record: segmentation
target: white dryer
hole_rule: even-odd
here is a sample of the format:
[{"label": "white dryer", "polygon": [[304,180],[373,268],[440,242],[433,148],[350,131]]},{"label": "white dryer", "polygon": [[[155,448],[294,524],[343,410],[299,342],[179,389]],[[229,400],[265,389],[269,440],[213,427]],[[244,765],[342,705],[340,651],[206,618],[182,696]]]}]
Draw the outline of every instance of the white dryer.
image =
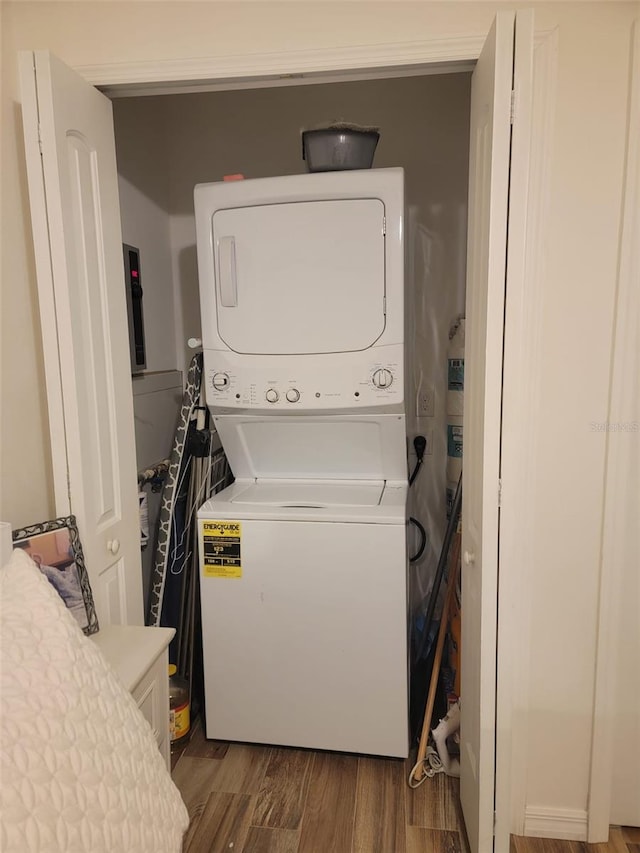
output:
[{"label": "white dryer", "polygon": [[207,737],[406,757],[408,750],[408,659],[403,298],[403,175],[400,169],[318,174],[198,186],[195,195],[207,402],[237,482],[205,503],[199,511],[201,596]]},{"label": "white dryer", "polygon": [[198,185],[194,193],[205,374],[208,404],[217,412],[266,411],[274,413],[330,412],[388,408],[404,411],[404,314],[403,169],[383,169],[326,173]]}]

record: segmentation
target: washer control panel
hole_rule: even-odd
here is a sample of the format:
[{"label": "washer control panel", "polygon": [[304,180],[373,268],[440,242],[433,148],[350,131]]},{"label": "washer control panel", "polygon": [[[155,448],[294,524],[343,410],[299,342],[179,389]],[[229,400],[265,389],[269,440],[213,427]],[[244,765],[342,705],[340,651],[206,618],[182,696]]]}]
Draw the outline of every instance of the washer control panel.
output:
[{"label": "washer control panel", "polygon": [[226,352],[205,350],[206,399],[209,407],[243,410],[281,411],[347,409],[367,408],[373,406],[402,404],[404,399],[403,347],[396,345],[377,349],[374,353],[359,352],[330,357],[324,356],[286,356],[265,358],[235,355],[235,360]]}]

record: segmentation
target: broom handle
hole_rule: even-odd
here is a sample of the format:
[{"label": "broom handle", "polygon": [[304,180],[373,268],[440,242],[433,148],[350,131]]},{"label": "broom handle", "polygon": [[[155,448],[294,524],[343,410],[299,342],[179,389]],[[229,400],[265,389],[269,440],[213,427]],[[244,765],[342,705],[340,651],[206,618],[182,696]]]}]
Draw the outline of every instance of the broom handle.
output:
[{"label": "broom handle", "polygon": [[[416,763],[419,768],[417,772],[419,780],[424,776],[423,764],[426,754],[431,718],[433,710],[441,661],[448,622],[454,599],[460,560],[461,544],[461,534],[457,533],[454,541],[452,557],[449,567],[449,580],[440,623],[430,683]],[[429,630],[427,625],[424,630]]]}]

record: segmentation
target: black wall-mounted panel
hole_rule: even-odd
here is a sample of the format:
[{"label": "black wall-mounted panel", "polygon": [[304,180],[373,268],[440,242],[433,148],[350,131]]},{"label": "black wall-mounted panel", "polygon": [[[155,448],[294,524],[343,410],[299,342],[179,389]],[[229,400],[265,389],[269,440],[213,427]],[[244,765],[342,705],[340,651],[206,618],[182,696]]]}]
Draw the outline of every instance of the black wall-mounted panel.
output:
[{"label": "black wall-mounted panel", "polygon": [[138,249],[123,243],[126,294],[129,332],[131,368],[133,374],[146,370],[146,359],[143,308],[143,293],[141,277],[140,254]]}]

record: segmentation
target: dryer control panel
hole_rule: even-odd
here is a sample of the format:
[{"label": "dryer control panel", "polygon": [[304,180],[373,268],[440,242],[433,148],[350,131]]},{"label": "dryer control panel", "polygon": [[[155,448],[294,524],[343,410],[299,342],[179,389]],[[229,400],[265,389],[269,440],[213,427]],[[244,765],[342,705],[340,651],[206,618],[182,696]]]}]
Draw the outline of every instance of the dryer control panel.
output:
[{"label": "dryer control panel", "polygon": [[402,405],[404,398],[403,346],[394,345],[356,353],[342,354],[336,359],[325,356],[283,356],[277,359],[243,355],[239,358],[228,352],[205,350],[204,365],[207,403],[212,411],[269,411],[278,412],[352,410]]}]

